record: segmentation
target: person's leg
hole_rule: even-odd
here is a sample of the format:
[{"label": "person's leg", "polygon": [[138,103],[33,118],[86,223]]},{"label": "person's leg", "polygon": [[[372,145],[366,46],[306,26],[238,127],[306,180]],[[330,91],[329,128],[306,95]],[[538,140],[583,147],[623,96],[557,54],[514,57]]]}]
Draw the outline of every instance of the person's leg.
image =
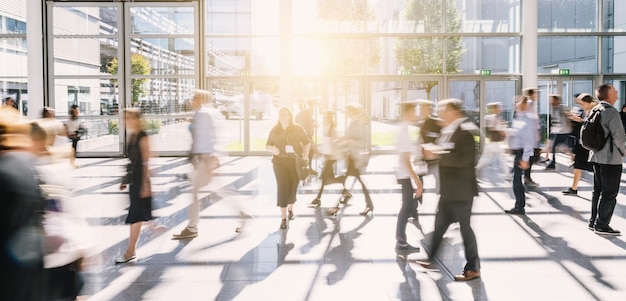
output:
[{"label": "person's leg", "polygon": [[435,222],[431,245],[430,248],[429,261],[433,261],[437,253],[442,241],[444,235],[448,228],[451,223],[451,218],[449,212],[450,202],[440,199],[437,212],[435,218]]},{"label": "person's leg", "polygon": [[136,247],[141,229],[142,222],[137,222],[130,225],[130,231],[129,242],[128,247],[124,255],[124,257],[128,259],[129,258],[134,255],[136,251]]},{"label": "person's leg", "polygon": [[525,206],[525,188],[522,182],[522,176],[523,170],[519,166],[519,162],[522,160],[523,150],[515,150],[515,157],[513,163],[513,188],[514,194],[516,199],[514,209],[524,210]]},{"label": "person's leg", "polygon": [[602,180],[601,175],[602,169],[600,164],[594,163],[593,162],[594,178],[594,183],[591,202],[591,213],[589,221],[589,228],[595,228],[598,212],[598,205],[601,193],[602,193]]},{"label": "person's leg", "polygon": [[598,204],[598,217],[596,223],[596,229],[604,229],[608,228],[616,205],[616,196],[618,195],[621,175],[622,171],[622,165],[602,165],[602,171],[601,175],[602,179],[602,191],[600,200]]},{"label": "person's leg", "polygon": [[413,199],[414,191],[413,186],[410,178],[406,179],[398,179],[398,183],[401,185],[402,197],[402,203],[397,217],[396,232],[396,239],[398,244],[403,245],[407,245],[406,228],[408,219],[415,210],[417,206],[417,202]]},{"label": "person's leg", "polygon": [[484,149],[483,147],[483,152],[476,166],[476,172],[477,174],[490,163],[493,161],[495,153],[494,146],[497,146],[497,143],[491,142],[493,143],[486,143]]},{"label": "person's leg", "polygon": [[498,163],[504,176],[506,177],[510,176],[510,168],[508,165],[507,158],[508,160],[505,150],[501,147],[501,143],[496,143],[495,155],[498,161]]},{"label": "person's leg", "polygon": [[457,203],[454,209],[456,218],[455,219],[459,221],[461,234],[463,239],[465,257],[467,262],[464,268],[464,270],[480,271],[480,263],[475,235],[471,227],[470,220],[471,216],[472,204],[474,202],[470,201],[455,202]]},{"label": "person's leg", "polygon": [[580,169],[574,169],[573,174],[573,181],[571,187],[572,190],[577,190],[578,184],[580,180],[582,177],[582,170]]},{"label": "person's leg", "polygon": [[205,186],[210,182],[212,175],[213,170],[211,164],[206,157],[200,157],[195,167],[195,170],[192,176],[192,202],[188,208],[188,212],[189,222],[186,228],[189,231],[194,233],[198,232],[199,215],[200,211],[199,204],[199,192],[201,188]]}]

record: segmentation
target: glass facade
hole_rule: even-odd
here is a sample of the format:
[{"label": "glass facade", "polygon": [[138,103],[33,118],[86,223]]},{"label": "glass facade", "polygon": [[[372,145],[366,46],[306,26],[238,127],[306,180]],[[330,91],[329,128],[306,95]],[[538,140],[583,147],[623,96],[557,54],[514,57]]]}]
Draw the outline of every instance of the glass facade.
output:
[{"label": "glass facade", "polygon": [[[521,2],[512,0],[361,0],[202,0],[187,2],[46,2],[46,12],[48,21],[47,76],[48,80],[47,103],[55,108],[58,116],[66,116],[70,105],[77,105],[91,132],[89,137],[100,142],[86,143],[81,152],[122,153],[125,142],[123,121],[119,117],[119,109],[138,106],[146,116],[157,151],[165,154],[186,152],[190,139],[185,120],[191,115],[189,101],[196,87],[211,90],[216,97],[215,105],[234,134],[226,136],[223,150],[233,154],[253,154],[264,150],[265,133],[276,121],[276,109],[287,105],[297,114],[307,102],[314,101],[317,123],[315,139],[322,128],[322,112],[335,110],[340,132],[344,126],[343,107],[350,102],[360,102],[371,117],[368,146],[372,150],[386,151],[392,147],[386,128],[398,121],[398,104],[403,100],[421,98],[437,101],[451,96],[462,99],[475,122],[480,125],[485,103],[501,101],[505,111],[512,111],[512,99],[521,89],[523,53],[521,47],[523,43]],[[621,87],[626,75],[626,15],[615,13],[626,10],[626,2],[611,0],[539,0],[537,4],[537,62],[540,90],[564,95],[564,101],[571,102],[572,94],[596,85],[606,77]],[[0,94],[18,99],[20,110],[28,112],[26,30],[26,0],[0,0]],[[185,141],[175,146],[167,145],[171,136]]]}]

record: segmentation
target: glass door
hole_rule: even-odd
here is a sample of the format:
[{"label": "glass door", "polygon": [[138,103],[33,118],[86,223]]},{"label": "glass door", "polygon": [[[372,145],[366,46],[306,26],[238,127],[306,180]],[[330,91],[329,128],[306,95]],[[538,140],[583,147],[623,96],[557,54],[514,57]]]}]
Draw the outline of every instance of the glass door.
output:
[{"label": "glass door", "polygon": [[188,129],[187,118],[191,116],[190,100],[196,87],[198,54],[197,41],[197,3],[96,3],[48,2],[48,27],[53,29],[48,42],[52,46],[50,54],[50,105],[57,110],[57,115],[67,118],[69,110],[73,105],[78,106],[81,120],[87,130],[78,147],[79,154],[91,156],[109,156],[123,154],[125,147],[125,128],[119,111],[131,107],[140,108],[144,119],[144,128],[148,132],[152,150],[160,155],[182,155],[189,150],[191,139]]}]

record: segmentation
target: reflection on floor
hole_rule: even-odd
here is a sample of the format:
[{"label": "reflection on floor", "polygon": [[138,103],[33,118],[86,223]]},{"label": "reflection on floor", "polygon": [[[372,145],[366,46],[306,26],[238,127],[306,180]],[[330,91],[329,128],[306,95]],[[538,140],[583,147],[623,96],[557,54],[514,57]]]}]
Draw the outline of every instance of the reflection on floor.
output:
[{"label": "reflection on floor", "polygon": [[[190,187],[184,175],[192,169],[184,158],[156,158],[152,160],[155,224],[142,230],[137,253],[138,261],[129,264],[115,265],[112,261],[126,250],[129,227],[124,224],[128,203],[128,196],[118,189],[125,159],[79,159],[80,168],[74,171],[74,185],[78,192],[70,207],[88,220],[97,243],[97,256],[90,261],[84,273],[87,283],[82,293],[90,300],[450,300],[625,300],[626,292],[623,268],[626,264],[626,243],[623,236],[612,238],[601,237],[586,229],[591,193],[588,174],[580,185],[579,196],[563,196],[560,191],[569,187],[572,177],[571,170],[561,163],[555,171],[544,171],[542,166],[535,166],[533,178],[542,186],[528,193],[527,216],[507,216],[502,211],[513,206],[512,186],[491,166],[481,176],[481,193],[474,203],[473,225],[482,261],[482,278],[464,283],[454,282],[451,276],[460,272],[464,264],[462,244],[457,226],[452,226],[446,234],[444,247],[436,263],[440,270],[424,270],[413,261],[425,258],[429,235],[432,231],[437,200],[432,177],[425,177],[426,192],[418,220],[409,223],[408,234],[410,244],[422,247],[422,252],[399,257],[394,250],[396,216],[400,203],[400,188],[390,167],[396,161],[394,156],[378,156],[372,158],[365,177],[376,208],[374,214],[366,217],[358,215],[365,205],[358,183],[351,189],[354,196],[335,217],[326,216],[326,210],[337,202],[341,193],[341,185],[329,185],[323,195],[321,208],[312,208],[307,205],[316,195],[319,179],[311,179],[300,188],[295,209],[296,219],[290,222],[288,230],[279,230],[280,212],[275,205],[275,185],[269,157],[223,157],[216,179],[202,190],[200,234],[196,239],[177,241],[171,239],[172,234],[180,231],[186,225],[186,207],[190,200]],[[621,191],[612,223],[614,228],[626,231],[626,199]],[[241,234],[234,231],[242,226]]]}]

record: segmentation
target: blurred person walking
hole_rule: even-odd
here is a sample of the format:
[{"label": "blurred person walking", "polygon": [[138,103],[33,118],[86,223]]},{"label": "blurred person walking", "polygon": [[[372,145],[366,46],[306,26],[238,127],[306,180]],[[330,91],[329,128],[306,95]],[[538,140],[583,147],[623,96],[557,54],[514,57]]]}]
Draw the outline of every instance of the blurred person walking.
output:
[{"label": "blurred person walking", "polygon": [[43,200],[34,166],[34,156],[29,152],[32,142],[30,136],[30,124],[25,122],[14,108],[0,109],[0,184],[0,240],[0,300],[46,300],[44,289],[44,257]]},{"label": "blurred person walking", "polygon": [[[396,243],[395,250],[398,252],[419,252],[419,248],[408,244],[406,233],[407,222],[409,217],[417,210],[418,200],[422,197],[423,189],[423,184],[415,172],[412,165],[411,157],[413,153],[417,148],[411,140],[409,133],[409,126],[414,125],[417,120],[416,109],[417,102],[411,101],[401,103],[401,123],[398,130],[396,145],[398,156],[398,163],[396,175],[398,184],[401,184],[402,198],[401,207],[397,216],[396,233]],[[415,181],[416,188],[412,188]]]},{"label": "blurred person walking", "polygon": [[[533,153],[528,162],[529,164],[528,168],[524,170],[524,185],[530,188],[534,188],[539,186],[539,184],[533,180],[531,176],[532,168],[533,164],[540,159],[541,151],[539,147],[540,137],[540,127],[539,122],[536,123]],[[528,105],[527,112],[534,114],[538,120],[538,113],[539,105],[538,100],[539,92],[537,88],[531,87],[533,88],[526,88],[522,90],[522,95],[528,98],[527,101]],[[517,109],[514,114],[514,118],[517,111]]]},{"label": "blurred person walking", "polygon": [[317,151],[315,143],[313,139],[314,134],[316,125],[314,116],[315,108],[315,103],[316,103],[314,99],[308,99],[305,103],[303,109],[297,114],[295,118],[295,122],[303,127],[308,137],[311,142],[311,149],[307,158],[309,161],[310,174],[315,176],[319,174],[313,169],[312,162],[313,158]]},{"label": "blurred person walking", "polygon": [[124,111],[128,139],[127,152],[130,162],[127,167],[127,173],[120,185],[120,190],[124,190],[128,186],[130,186],[129,191],[130,202],[129,211],[125,223],[130,225],[130,233],[128,247],[124,254],[115,260],[116,263],[126,263],[136,259],[136,247],[143,222],[152,220],[152,192],[151,187],[150,174],[148,166],[150,154],[149,142],[147,134],[141,127],[140,109],[136,108],[129,108]]},{"label": "blurred person walking", "polygon": [[299,181],[296,170],[296,156],[302,156],[306,161],[309,154],[311,143],[303,127],[293,122],[293,115],[290,109],[286,107],[281,107],[278,112],[279,114],[277,123],[270,131],[266,144],[266,149],[274,155],[272,161],[277,187],[277,205],[280,209],[281,213],[281,220],[280,229],[287,229],[287,218],[290,220],[296,219],[293,210],[293,206],[296,200],[296,194]]},{"label": "blurred person walking", "polygon": [[582,176],[582,170],[593,171],[593,164],[588,161],[589,157],[589,151],[583,147],[580,141],[580,132],[582,123],[588,118],[590,111],[597,103],[590,94],[586,93],[577,95],[576,100],[578,107],[570,111],[569,118],[572,122],[572,133],[571,138],[573,141],[573,177],[572,184],[568,189],[561,191],[565,195],[577,195],[578,191],[578,184]]},{"label": "blurred person walking", "polygon": [[[548,143],[546,149],[546,162],[549,162],[545,169],[555,169],[556,165],[556,147],[561,144],[565,144],[567,148],[567,152],[571,152],[572,146],[570,140],[570,136],[572,132],[572,124],[569,118],[569,110],[562,104],[560,95],[552,94],[550,97],[550,110],[549,119],[550,131]],[[552,152],[552,160],[549,159],[549,152]]]},{"label": "blurred person walking", "polygon": [[439,103],[439,116],[443,119],[444,123],[438,143],[439,149],[424,149],[425,155],[432,157],[439,157],[440,180],[441,189],[437,212],[435,218],[435,225],[428,260],[417,262],[424,267],[430,268],[443,240],[443,236],[452,223],[459,222],[465,253],[466,264],[461,274],[454,276],[456,281],[468,281],[480,277],[480,262],[475,235],[471,227],[470,219],[474,197],[478,195],[478,187],[475,168],[476,162],[476,147],[473,135],[479,130],[463,113],[461,109],[462,101],[455,99],[447,99]]},{"label": "blurred person walking", "polygon": [[500,118],[501,108],[501,103],[497,102],[487,104],[489,114],[484,117],[487,132],[487,136],[490,140],[489,143],[486,143],[476,168],[478,174],[479,172],[495,159],[500,166],[505,178],[509,178],[510,170],[507,163],[507,157],[503,144],[506,139],[506,134],[504,126],[505,122]]},{"label": "blurred person walking", "polygon": [[597,87],[596,92],[596,96],[600,103],[593,108],[591,115],[597,110],[600,111],[601,124],[607,139],[603,148],[597,151],[591,150],[589,160],[593,164],[594,174],[594,183],[591,204],[591,216],[589,220],[588,228],[593,230],[597,235],[618,236],[621,232],[609,226],[616,204],[616,197],[619,192],[620,183],[621,179],[623,158],[626,154],[624,129],[621,123],[621,119],[618,111],[613,107],[618,98],[618,92],[611,84],[604,84]]},{"label": "blurred person walking", "polygon": [[70,165],[76,168],[80,167],[75,163],[77,152],[77,146],[84,132],[84,128],[82,124],[78,118],[80,113],[78,105],[72,105],[70,111],[70,117],[66,124],[66,130],[68,138],[71,140],[72,146],[72,151],[70,157]]},{"label": "blurred person walking", "polygon": [[[325,186],[330,184],[339,183],[343,184],[343,190],[342,195],[344,201],[348,199],[353,195],[345,188],[345,175],[337,177],[334,170],[337,160],[342,158],[342,153],[337,144],[337,138],[335,118],[335,112],[331,111],[326,111],[324,114],[324,134],[321,146],[319,150],[325,157],[324,165],[321,174],[321,180],[322,182],[316,198],[309,204],[312,206],[321,206],[321,197]],[[337,204],[328,210],[328,215],[333,215],[337,213],[339,204]]]},{"label": "blurred person walking", "polygon": [[[374,206],[367,188],[361,176],[361,170],[364,170],[367,166],[369,158],[369,154],[364,153],[365,145],[365,131],[367,120],[363,113],[361,105],[357,103],[350,103],[345,106],[346,117],[350,119],[349,127],[345,130],[345,136],[338,138],[338,145],[342,148],[347,150],[347,167],[346,176],[353,176],[361,185],[365,200],[366,206],[359,214],[362,215],[367,215],[374,210]],[[345,203],[348,201],[344,199]]]},{"label": "blurred person walking", "polygon": [[192,144],[190,152],[190,161],[194,167],[194,171],[190,178],[192,185],[192,201],[188,208],[188,215],[189,221],[186,227],[179,233],[173,235],[173,239],[185,239],[197,237],[200,212],[200,201],[198,196],[200,189],[208,184],[213,177],[215,168],[219,167],[219,161],[216,155],[216,140],[217,134],[216,119],[221,117],[219,112],[211,106],[215,98],[211,92],[203,90],[196,90],[190,106],[194,112],[190,127],[192,138]]},{"label": "blurred person walking", "polygon": [[530,161],[533,154],[536,143],[537,128],[538,120],[536,115],[531,107],[531,100],[525,96],[520,96],[516,103],[516,110],[510,132],[509,147],[514,155],[513,168],[513,189],[515,197],[515,204],[513,208],[504,212],[508,214],[513,214],[524,215],[526,202],[525,193],[525,187],[522,181],[522,176],[525,170],[530,168]]}]

